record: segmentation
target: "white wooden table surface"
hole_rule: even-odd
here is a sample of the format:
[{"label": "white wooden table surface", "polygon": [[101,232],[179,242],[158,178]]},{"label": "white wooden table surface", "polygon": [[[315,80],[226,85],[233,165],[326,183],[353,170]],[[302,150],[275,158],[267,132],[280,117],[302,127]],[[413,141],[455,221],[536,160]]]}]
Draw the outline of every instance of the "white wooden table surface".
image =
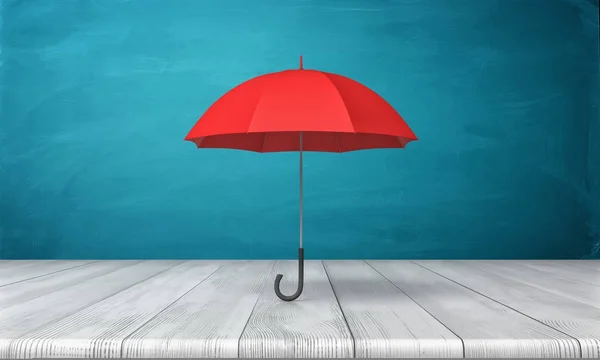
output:
[{"label": "white wooden table surface", "polygon": [[80,357],[95,358],[265,358],[408,358],[493,358],[526,357],[549,358],[600,358],[600,261],[306,261],[305,284],[303,295],[295,302],[283,302],[273,293],[274,274],[283,273],[282,291],[289,294],[295,290],[297,262],[289,261],[51,261],[0,261],[0,358]]}]

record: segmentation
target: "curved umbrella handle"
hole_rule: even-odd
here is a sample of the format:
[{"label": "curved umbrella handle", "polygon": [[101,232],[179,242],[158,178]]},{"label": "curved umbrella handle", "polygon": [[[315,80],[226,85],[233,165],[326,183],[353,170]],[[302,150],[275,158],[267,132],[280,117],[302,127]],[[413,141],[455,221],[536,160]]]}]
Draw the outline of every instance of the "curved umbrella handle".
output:
[{"label": "curved umbrella handle", "polygon": [[304,274],[304,253],[303,248],[299,248],[299,254],[298,259],[299,263],[298,274],[298,287],[296,291],[293,295],[283,295],[280,290],[280,285],[283,275],[281,274],[277,274],[274,285],[274,289],[276,294],[281,300],[286,301],[292,301],[298,298],[301,294],[303,290]]}]

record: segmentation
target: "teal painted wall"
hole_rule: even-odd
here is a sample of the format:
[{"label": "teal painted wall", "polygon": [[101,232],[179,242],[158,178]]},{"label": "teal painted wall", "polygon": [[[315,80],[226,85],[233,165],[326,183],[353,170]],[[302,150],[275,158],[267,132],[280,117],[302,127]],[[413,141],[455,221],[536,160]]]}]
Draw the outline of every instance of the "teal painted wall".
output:
[{"label": "teal painted wall", "polygon": [[598,80],[597,18],[584,16],[591,3],[553,0],[388,0],[204,1],[182,0],[6,0],[2,1],[0,137],[0,253],[3,258],[291,258],[296,255],[298,226],[298,154],[258,154],[221,150],[198,150],[182,139],[204,110],[225,91],[248,78],[267,72],[296,67],[301,52],[306,66],[347,75],[376,90],[399,110],[420,139],[402,151],[378,150],[344,154],[307,154],[305,158],[305,244],[307,258],[578,258],[589,255],[598,236],[599,212],[597,92]]},{"label": "teal painted wall", "polygon": [[[588,236],[592,239],[592,246],[589,253],[585,258],[600,258],[600,113],[599,109],[600,97],[600,66],[598,64],[590,70],[589,77],[589,85],[590,87],[588,97],[591,106],[586,108],[587,112],[580,115],[589,119],[587,146],[588,146],[587,158],[588,164],[588,172],[585,181],[585,194],[587,194],[588,200],[589,217],[588,222],[589,232]],[[583,33],[587,38],[596,40],[589,48],[590,52],[595,52],[598,60],[600,59],[599,38],[599,28],[598,24],[599,8],[599,0],[587,0],[583,1],[573,0],[567,0],[572,4],[576,6],[580,11],[580,18],[583,29]]]}]

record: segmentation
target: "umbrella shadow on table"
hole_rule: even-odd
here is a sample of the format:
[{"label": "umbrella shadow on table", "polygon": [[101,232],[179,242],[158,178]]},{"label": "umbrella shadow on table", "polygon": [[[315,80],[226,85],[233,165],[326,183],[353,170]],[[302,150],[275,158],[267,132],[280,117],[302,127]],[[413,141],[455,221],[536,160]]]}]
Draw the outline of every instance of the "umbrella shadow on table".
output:
[{"label": "umbrella shadow on table", "polygon": [[[337,299],[342,305],[346,301],[358,302],[362,304],[372,304],[374,305],[392,300],[398,301],[404,299],[408,301],[416,302],[420,299],[433,299],[441,302],[447,300],[448,292],[444,286],[439,286],[423,283],[414,283],[410,286],[410,290],[407,290],[408,286],[389,286],[378,285],[377,288],[368,285],[368,281],[344,281],[334,286],[333,290],[326,291],[322,290],[327,287],[331,288],[330,283],[322,280],[314,280],[306,279],[303,294],[296,302],[310,302],[329,298],[333,300]],[[294,286],[284,286],[282,282],[281,290],[285,293],[293,291]],[[272,291],[269,285],[269,291]]]},{"label": "umbrella shadow on table", "polygon": [[[402,276],[402,280],[390,281],[383,276],[379,277],[374,272],[373,277],[369,276],[362,279],[354,279],[350,278],[338,279],[330,275],[327,279],[306,277],[304,281],[304,293],[298,300],[311,301],[320,300],[325,297],[338,298],[342,303],[345,299],[367,303],[373,303],[394,298],[437,298],[441,300],[448,294],[447,287],[462,287],[436,274],[430,273],[437,278],[433,283],[427,279],[420,281],[418,277],[408,276]],[[291,292],[296,288],[297,280],[292,276],[286,276],[281,284],[281,292]],[[266,288],[262,291],[270,291],[271,282],[267,281]]]}]

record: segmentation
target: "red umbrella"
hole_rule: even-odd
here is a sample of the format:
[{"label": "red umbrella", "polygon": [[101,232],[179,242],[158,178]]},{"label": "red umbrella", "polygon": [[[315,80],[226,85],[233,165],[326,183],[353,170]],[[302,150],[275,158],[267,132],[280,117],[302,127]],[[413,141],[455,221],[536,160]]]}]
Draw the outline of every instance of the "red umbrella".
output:
[{"label": "red umbrella", "polygon": [[295,294],[288,296],[282,294],[279,288],[283,275],[278,274],[275,281],[275,291],[280,300],[291,301],[299,297],[303,290],[304,266],[304,253],[302,241],[303,187],[303,151],[335,152],[339,153],[364,149],[387,148],[404,148],[407,143],[418,139],[401,116],[380,96],[365,86],[349,78],[339,75],[320,71],[303,69],[301,56],[300,68],[262,75],[242,83],[228,92],[215,102],[202,116],[184,139],[194,142],[198,148],[217,148],[236,149],[263,153],[270,152],[299,151],[300,171],[300,230],[298,287]]}]

